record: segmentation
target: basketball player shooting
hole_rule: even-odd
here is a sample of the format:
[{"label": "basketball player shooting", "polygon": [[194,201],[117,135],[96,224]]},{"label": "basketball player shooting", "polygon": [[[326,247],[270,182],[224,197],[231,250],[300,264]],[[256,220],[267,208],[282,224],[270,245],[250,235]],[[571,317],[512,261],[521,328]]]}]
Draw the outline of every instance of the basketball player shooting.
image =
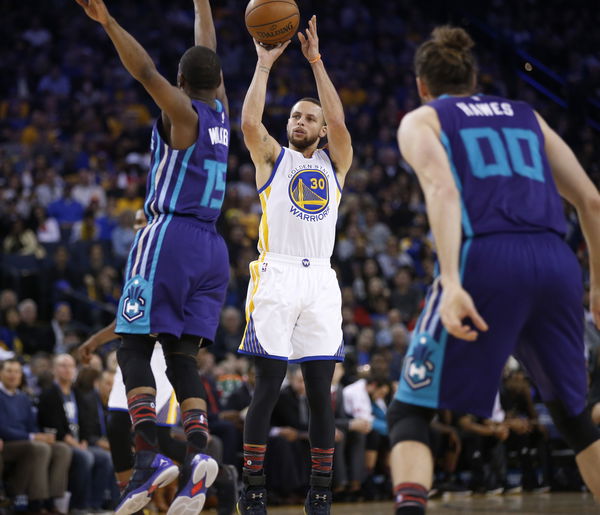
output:
[{"label": "basketball player shooting", "polygon": [[[215,227],[223,203],[229,136],[228,111],[219,58],[215,52],[216,40],[209,0],[195,0],[196,16],[196,46],[187,50],[180,60],[176,87],[159,73],[147,52],[109,13],[103,0],[76,0],[90,18],[100,23],[113,43],[124,66],[133,77],[141,83],[162,111],[152,131],[150,170],[144,208],[149,224],[136,235],[128,260],[123,291],[118,310],[116,332],[123,337],[117,355],[126,387],[128,406],[135,432],[135,458],[134,471],[115,511],[117,515],[127,515],[142,509],[150,500],[153,491],[180,476],[178,494],[167,513],[174,515],[200,511],[204,504],[206,489],[215,479],[218,469],[216,461],[204,454],[208,438],[205,392],[196,369],[196,357],[199,347],[214,339],[229,278],[227,247]],[[187,441],[186,457],[180,472],[170,459],[158,452],[156,421],[156,388],[150,362],[156,338],[161,343],[167,368],[166,372],[180,404]]]},{"label": "basketball player shooting", "polygon": [[[290,41],[269,50],[255,41],[258,63],[242,109],[242,132],[256,169],[256,182],[263,210],[258,247],[260,258],[250,264],[251,279],[246,304],[247,327],[238,352],[254,356],[256,371],[256,387],[244,427],[244,458],[243,475],[245,486],[237,508],[243,514],[266,514],[266,493],[263,466],[270,419],[289,362],[301,363],[310,409],[309,433],[312,463],[310,486],[305,505],[307,514],[329,514],[331,499],[331,480],[335,430],[330,393],[330,386],[336,360],[341,361],[344,355],[341,326],[341,295],[336,275],[329,263],[334,246],[336,221],[343,182],[352,160],[351,138],[345,124],[343,108],[334,86],[328,76],[319,51],[316,16],[312,16],[306,34],[298,33],[303,53],[314,73],[319,99],[303,98],[293,105],[287,125],[288,147],[283,147],[269,134],[262,121],[268,79],[273,65]],[[327,151],[317,147],[326,135],[329,143]]]}]

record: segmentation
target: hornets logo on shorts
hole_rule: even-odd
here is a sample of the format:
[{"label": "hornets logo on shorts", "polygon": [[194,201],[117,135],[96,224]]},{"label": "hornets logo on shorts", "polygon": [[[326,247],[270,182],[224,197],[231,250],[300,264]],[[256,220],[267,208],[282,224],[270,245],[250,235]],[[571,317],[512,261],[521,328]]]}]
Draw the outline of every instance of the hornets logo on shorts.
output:
[{"label": "hornets logo on shorts", "polygon": [[317,214],[323,212],[327,207],[329,203],[329,186],[327,177],[322,171],[314,169],[299,170],[292,178],[289,185],[289,196],[294,206],[303,212],[309,214]]}]

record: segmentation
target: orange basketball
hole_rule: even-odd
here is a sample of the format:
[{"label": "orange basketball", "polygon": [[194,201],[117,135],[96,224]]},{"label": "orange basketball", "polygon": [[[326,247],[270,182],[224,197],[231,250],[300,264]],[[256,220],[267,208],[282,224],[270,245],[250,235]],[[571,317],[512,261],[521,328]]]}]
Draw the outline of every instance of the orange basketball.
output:
[{"label": "orange basketball", "polygon": [[298,29],[300,18],[298,6],[294,0],[251,0],[248,4],[245,14],[245,21],[247,29],[254,39],[265,45],[275,45],[286,41],[290,39],[294,36]]}]

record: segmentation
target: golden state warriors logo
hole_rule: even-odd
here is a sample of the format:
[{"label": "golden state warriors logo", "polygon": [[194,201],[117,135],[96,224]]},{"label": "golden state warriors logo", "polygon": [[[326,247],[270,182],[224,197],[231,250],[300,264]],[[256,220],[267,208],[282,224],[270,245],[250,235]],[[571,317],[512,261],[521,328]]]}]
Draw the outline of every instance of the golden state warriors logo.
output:
[{"label": "golden state warriors logo", "polygon": [[311,215],[315,215],[323,212],[327,207],[329,203],[329,188],[327,176],[321,171],[315,169],[299,170],[290,180],[289,191],[289,195],[293,205],[304,213]]}]

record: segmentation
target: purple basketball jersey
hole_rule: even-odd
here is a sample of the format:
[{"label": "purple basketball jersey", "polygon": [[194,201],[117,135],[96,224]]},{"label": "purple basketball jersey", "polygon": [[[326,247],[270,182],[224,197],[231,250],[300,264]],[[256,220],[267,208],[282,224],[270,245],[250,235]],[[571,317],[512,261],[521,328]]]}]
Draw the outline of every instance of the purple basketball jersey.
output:
[{"label": "purple basketball jersey", "polygon": [[147,194],[144,209],[149,220],[161,214],[170,214],[194,217],[205,222],[214,222],[218,218],[223,201],[225,190],[230,127],[228,118],[221,103],[217,100],[217,109],[213,109],[202,101],[192,100],[192,104],[198,115],[198,138],[195,144],[184,150],[174,150],[166,143],[161,135],[162,123],[159,117],[153,128],[151,144],[151,170],[147,180]]},{"label": "purple basketball jersey", "polygon": [[454,176],[461,193],[463,209],[462,223],[465,237],[502,232],[530,232],[550,230],[563,235],[566,229],[562,206],[544,149],[544,138],[532,108],[527,103],[484,95],[467,97],[441,97],[428,104],[436,110],[442,129],[441,138],[447,152]]}]

